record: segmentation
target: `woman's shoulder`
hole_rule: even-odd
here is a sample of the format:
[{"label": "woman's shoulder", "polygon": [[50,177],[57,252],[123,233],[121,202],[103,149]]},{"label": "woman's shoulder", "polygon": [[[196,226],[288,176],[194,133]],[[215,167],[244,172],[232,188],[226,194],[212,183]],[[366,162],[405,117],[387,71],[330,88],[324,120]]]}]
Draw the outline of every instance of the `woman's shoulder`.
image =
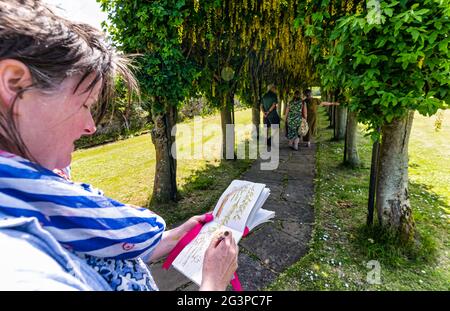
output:
[{"label": "woman's shoulder", "polygon": [[8,252],[3,252],[0,261],[0,290],[88,290],[90,288],[82,283],[66,271],[62,267],[49,252],[44,251],[38,238],[33,235],[24,236],[23,232],[19,230],[0,228],[0,248],[4,250],[8,248]]},{"label": "woman's shoulder", "polygon": [[110,290],[98,274],[94,271],[88,271],[89,267],[74,255],[62,248],[49,232],[43,229],[35,217],[10,217],[0,213],[0,249],[8,249],[8,252],[3,252],[0,258],[0,289],[17,290],[90,290],[94,289],[103,290]]}]

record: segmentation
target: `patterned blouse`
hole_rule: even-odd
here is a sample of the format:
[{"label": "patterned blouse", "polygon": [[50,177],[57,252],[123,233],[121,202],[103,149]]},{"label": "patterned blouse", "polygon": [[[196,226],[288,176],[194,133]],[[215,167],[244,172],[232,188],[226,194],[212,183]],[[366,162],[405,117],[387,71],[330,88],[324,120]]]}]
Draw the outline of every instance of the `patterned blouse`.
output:
[{"label": "patterned blouse", "polygon": [[44,229],[48,231],[64,248],[82,258],[102,276],[110,285],[113,290],[158,290],[149,270],[144,262],[148,261],[155,248],[161,240],[165,227],[165,222],[161,217],[144,208],[136,208],[116,201],[104,196],[103,192],[87,184],[77,183],[72,182],[64,172],[53,172],[16,155],[0,150],[0,211],[5,214],[16,217],[35,217]]},{"label": "patterned blouse", "polygon": [[294,139],[298,137],[298,129],[300,128],[302,120],[302,110],[303,104],[301,99],[296,101],[295,100],[291,101],[289,105],[289,110],[287,118],[288,127],[287,138],[290,140]]}]

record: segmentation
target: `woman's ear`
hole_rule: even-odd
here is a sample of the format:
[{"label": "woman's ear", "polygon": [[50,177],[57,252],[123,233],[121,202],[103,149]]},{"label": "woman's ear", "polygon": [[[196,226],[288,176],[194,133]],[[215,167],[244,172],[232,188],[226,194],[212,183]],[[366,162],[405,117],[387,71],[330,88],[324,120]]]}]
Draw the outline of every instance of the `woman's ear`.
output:
[{"label": "woman's ear", "polygon": [[19,61],[11,59],[6,59],[4,60],[0,60],[0,103],[2,107],[9,108],[15,98],[20,90],[25,88],[31,85],[32,81],[30,72],[27,66],[23,63]]}]

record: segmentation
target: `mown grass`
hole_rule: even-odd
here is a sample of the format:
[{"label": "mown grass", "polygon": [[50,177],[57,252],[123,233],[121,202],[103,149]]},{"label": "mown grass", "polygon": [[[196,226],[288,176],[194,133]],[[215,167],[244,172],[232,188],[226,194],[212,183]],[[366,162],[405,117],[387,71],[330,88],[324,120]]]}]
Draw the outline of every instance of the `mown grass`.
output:
[{"label": "mown grass", "polygon": [[[157,204],[150,206],[152,210],[161,215],[169,225],[179,222],[193,215],[205,212],[213,209],[220,195],[232,180],[236,178],[249,167],[253,160],[229,161],[223,161],[219,158],[221,145],[220,122],[220,116],[216,115],[196,120],[195,126],[193,120],[180,124],[177,131],[177,185],[182,199],[176,204]],[[151,140],[150,133],[120,141],[88,149],[79,150],[74,153],[72,164],[72,176],[75,181],[82,181],[93,185],[103,190],[106,195],[122,202],[142,206],[149,206],[153,187],[155,168],[155,150]],[[251,125],[251,110],[235,111],[236,124],[243,126]],[[237,129],[237,143],[244,143],[250,136],[250,129]],[[194,149],[200,146],[201,141],[205,149]],[[199,131],[203,127],[203,134]]]},{"label": "mown grass", "polygon": [[309,253],[298,262],[286,270],[269,288],[275,290],[450,290],[449,240],[450,192],[449,186],[450,168],[449,156],[450,126],[450,111],[446,111],[442,128],[439,132],[435,132],[434,119],[416,115],[409,147],[410,161],[410,198],[417,231],[417,242],[413,245],[403,246],[395,236],[376,226],[372,228],[366,227],[368,189],[370,168],[371,144],[368,138],[363,136],[364,128],[360,127],[359,150],[363,163],[362,167],[352,170],[342,165],[343,143],[331,141],[332,130],[326,129],[328,123],[322,110],[320,121],[320,129],[318,138],[317,167],[317,174],[315,182],[315,226]]}]

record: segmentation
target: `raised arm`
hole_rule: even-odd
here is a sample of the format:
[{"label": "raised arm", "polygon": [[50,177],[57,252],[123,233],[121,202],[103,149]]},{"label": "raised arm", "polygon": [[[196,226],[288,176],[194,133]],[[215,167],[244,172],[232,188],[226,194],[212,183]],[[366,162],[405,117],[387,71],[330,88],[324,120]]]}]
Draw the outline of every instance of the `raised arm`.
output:
[{"label": "raised arm", "polygon": [[170,230],[166,230],[162,235],[161,240],[155,248],[149,259],[149,263],[154,262],[166,256],[172,250],[182,237],[199,223],[206,223],[206,215],[197,215],[199,216],[194,216],[181,225],[175,228]]}]

